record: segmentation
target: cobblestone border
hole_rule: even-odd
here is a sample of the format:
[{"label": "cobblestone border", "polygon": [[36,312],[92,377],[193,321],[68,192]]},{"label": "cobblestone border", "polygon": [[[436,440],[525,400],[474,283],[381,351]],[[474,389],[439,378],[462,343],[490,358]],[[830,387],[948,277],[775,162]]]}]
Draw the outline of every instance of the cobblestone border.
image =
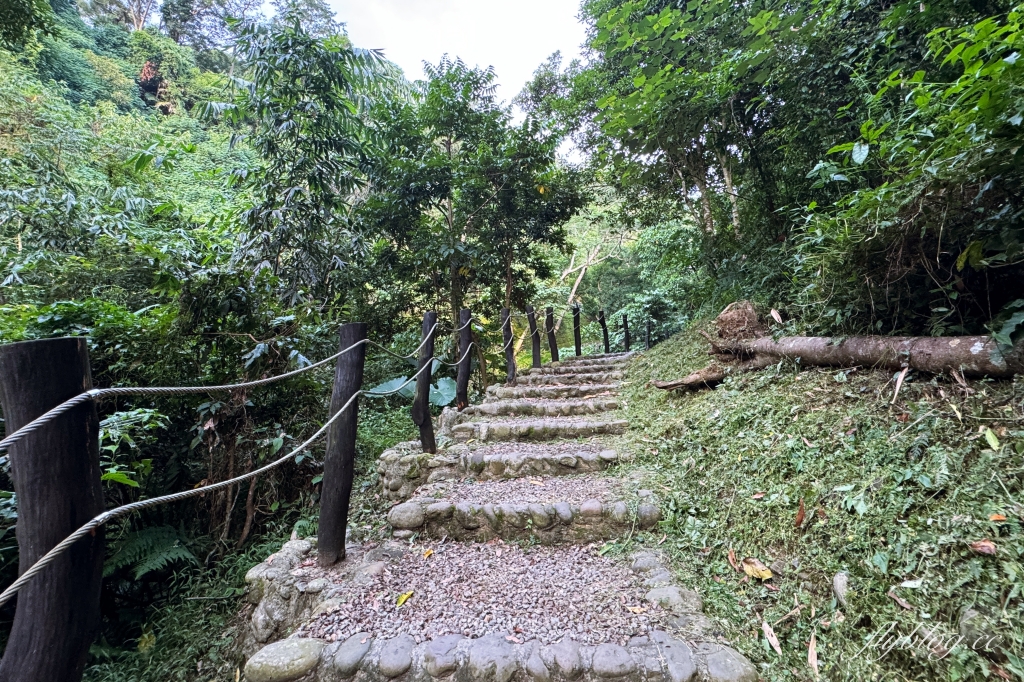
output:
[{"label": "cobblestone border", "polygon": [[[756,670],[750,662],[716,636],[714,624],[703,615],[700,595],[673,584],[672,577],[658,554],[645,550],[634,555],[631,567],[650,589],[645,598],[676,614],[671,624],[672,633],[659,631],[631,639],[625,647],[611,643],[585,647],[568,638],[547,646],[535,641],[517,643],[493,634],[473,639],[453,634],[417,644],[410,635],[378,640],[365,632],[335,643],[289,635],[316,614],[331,607],[331,583],[324,578],[306,582],[290,573],[313,550],[313,542],[295,539],[246,574],[250,601],[256,604],[243,647],[247,656],[244,679],[248,682],[386,682],[428,682],[435,679],[459,682],[594,682],[612,680],[647,682],[757,682]],[[341,575],[347,580],[358,580],[361,569],[382,560],[398,560],[404,550],[397,543],[370,550],[351,548]],[[288,637],[267,644],[276,637]]]}]

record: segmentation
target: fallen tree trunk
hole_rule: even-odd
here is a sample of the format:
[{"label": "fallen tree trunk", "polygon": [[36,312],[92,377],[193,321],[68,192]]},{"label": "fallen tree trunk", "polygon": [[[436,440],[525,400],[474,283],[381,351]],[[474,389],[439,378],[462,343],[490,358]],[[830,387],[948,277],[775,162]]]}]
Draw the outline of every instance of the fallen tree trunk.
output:
[{"label": "fallen tree trunk", "polygon": [[768,337],[746,340],[714,341],[714,353],[743,357],[764,358],[799,358],[804,365],[845,367],[858,366],[896,370],[907,368],[935,374],[959,372],[965,377],[1009,378],[1024,371],[1024,343],[1019,343],[1009,349],[1001,349],[990,336],[939,337],[908,337],[856,336],[837,339],[830,337],[784,337],[776,341]]},{"label": "fallen tree trunk", "polygon": [[701,370],[681,379],[669,381],[650,381],[652,386],[666,390],[711,387],[721,382],[731,373],[761,369],[786,358],[798,360],[805,366],[860,367],[895,370],[912,369],[933,374],[952,373],[962,378],[971,377],[1009,378],[1024,373],[1024,339],[1012,347],[1001,347],[989,336],[933,337],[896,337],[874,336],[834,337],[785,337],[775,340],[769,337],[752,304],[743,300],[727,307],[716,320],[719,339],[701,332],[710,343],[715,362]]}]

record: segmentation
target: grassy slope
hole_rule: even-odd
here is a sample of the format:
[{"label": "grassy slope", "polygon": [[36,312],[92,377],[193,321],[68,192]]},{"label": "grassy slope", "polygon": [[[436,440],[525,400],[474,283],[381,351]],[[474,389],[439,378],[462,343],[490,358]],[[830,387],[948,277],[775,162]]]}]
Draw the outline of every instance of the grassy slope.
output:
[{"label": "grassy slope", "polygon": [[[872,633],[895,621],[906,635],[920,623],[949,635],[957,632],[960,611],[974,604],[988,609],[1007,650],[1021,657],[1024,625],[1021,516],[1024,512],[1024,382],[974,383],[968,392],[947,379],[909,375],[893,405],[894,382],[888,372],[815,368],[799,371],[793,363],[732,378],[716,389],[687,394],[658,391],[645,385],[650,378],[675,379],[705,365],[709,356],[695,326],[637,359],[629,370],[626,394],[637,464],[672,509],[657,535],[637,538],[645,543],[662,541],[680,578],[703,594],[708,614],[721,622],[728,638],[757,664],[765,680],[813,680],[807,660],[809,640],[814,632],[823,680],[927,680],[986,679],[995,673],[988,660],[961,645],[942,660],[904,651],[858,653]],[[779,591],[741,579],[726,560],[729,548],[740,558],[754,556],[768,565],[781,561],[788,569],[770,581]],[[800,603],[800,614],[774,626],[784,655],[772,652],[760,630],[763,619],[774,624]],[[849,572],[848,607],[837,606],[832,590],[832,576],[842,570]],[[998,546],[995,557],[973,553],[969,543],[987,538]],[[1021,675],[1024,664],[1013,658],[1000,664],[1009,676]],[[990,427],[1000,443],[994,450],[979,428]],[[794,526],[802,498],[807,518],[801,530]],[[887,594],[892,587],[912,608],[903,609]],[[901,582],[921,579],[920,588],[902,587]],[[1005,523],[988,520],[992,513],[1007,516]]]}]

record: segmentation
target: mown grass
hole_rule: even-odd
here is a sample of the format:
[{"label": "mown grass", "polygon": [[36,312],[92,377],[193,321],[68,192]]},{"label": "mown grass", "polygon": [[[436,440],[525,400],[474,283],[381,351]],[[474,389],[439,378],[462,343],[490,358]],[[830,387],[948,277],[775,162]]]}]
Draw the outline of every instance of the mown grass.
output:
[{"label": "mown grass", "polygon": [[[657,532],[634,539],[665,549],[680,580],[703,594],[707,614],[720,622],[724,634],[757,665],[764,680],[814,680],[808,661],[808,643],[815,636],[822,680],[946,680],[1024,678],[1024,612],[1021,595],[1024,579],[1022,522],[1024,486],[1024,382],[971,382],[968,388],[947,378],[909,375],[893,404],[894,383],[888,371],[804,368],[788,362],[764,371],[733,376],[716,389],[683,394],[652,389],[647,380],[678,378],[707,364],[706,346],[695,325],[632,362],[624,394],[632,427],[628,439],[647,482],[665,501],[669,513]],[[933,629],[951,650],[947,655],[922,648],[889,651],[865,645],[892,623],[903,634]],[[983,630],[1000,637],[1001,655],[974,651],[964,641],[955,647],[961,613],[969,607],[986,613]],[[730,548],[739,560],[750,555],[783,570],[764,585],[733,570],[727,558]],[[837,603],[832,586],[834,574],[849,573],[847,607]],[[762,621],[774,625],[783,653],[777,656],[762,633]],[[995,543],[995,556],[976,553],[970,543],[986,539]],[[795,526],[802,499],[805,511],[804,524]],[[890,592],[911,608],[901,608]]]}]

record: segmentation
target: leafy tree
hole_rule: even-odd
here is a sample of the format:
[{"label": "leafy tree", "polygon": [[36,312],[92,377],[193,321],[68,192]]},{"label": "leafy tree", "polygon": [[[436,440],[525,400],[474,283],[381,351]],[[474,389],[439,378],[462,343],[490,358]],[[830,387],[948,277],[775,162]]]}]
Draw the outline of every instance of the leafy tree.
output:
[{"label": "leafy tree", "polygon": [[245,76],[233,102],[208,107],[210,112],[241,128],[247,143],[262,159],[258,166],[236,170],[236,177],[253,196],[253,204],[239,215],[249,235],[238,251],[238,257],[259,269],[267,268],[289,282],[288,297],[293,300],[326,293],[331,274],[350,266],[361,246],[347,219],[350,197],[365,184],[359,169],[364,158],[364,112],[368,106],[367,95],[389,76],[384,60],[377,52],[352,48],[340,37],[318,38],[306,31],[300,15],[287,15],[273,26],[249,21],[240,26],[237,47],[240,59],[246,65]]},{"label": "leafy tree", "polygon": [[0,7],[0,46],[11,47],[17,47],[37,30],[48,31],[52,26],[53,13],[47,0],[6,0]]},{"label": "leafy tree", "polygon": [[554,154],[559,137],[543,129],[533,118],[518,126],[511,125],[509,113],[494,101],[494,70],[467,67],[462,61],[445,58],[436,66],[427,66],[428,79],[411,98],[391,98],[375,112],[379,142],[368,169],[371,191],[359,210],[368,231],[385,234],[405,265],[423,284],[425,296],[438,295],[443,291],[454,320],[470,292],[498,285],[505,289],[495,299],[520,303],[529,286],[528,268],[546,275],[548,266],[535,247],[540,244],[564,245],[562,226],[583,204],[582,180],[577,173],[557,166]]}]

